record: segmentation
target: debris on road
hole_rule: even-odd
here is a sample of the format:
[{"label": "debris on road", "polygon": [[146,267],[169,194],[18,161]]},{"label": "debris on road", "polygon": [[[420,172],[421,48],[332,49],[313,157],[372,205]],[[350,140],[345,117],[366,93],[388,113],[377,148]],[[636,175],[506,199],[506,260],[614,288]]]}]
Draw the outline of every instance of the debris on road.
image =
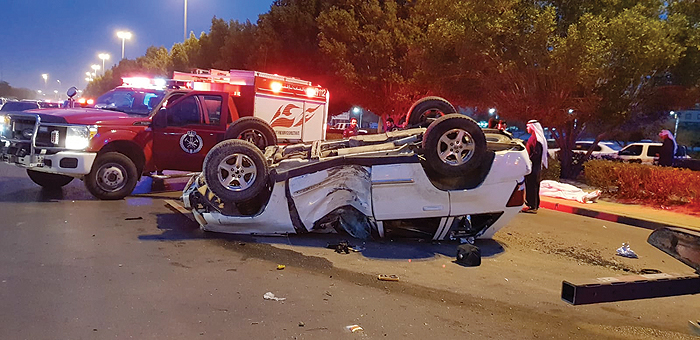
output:
[{"label": "debris on road", "polygon": [[287,299],[282,297],[277,297],[271,292],[266,292],[263,297],[266,300],[283,301]]},{"label": "debris on road", "polygon": [[700,336],[700,320],[696,321],[689,320],[689,325],[691,332],[693,335]]},{"label": "debris on road", "polygon": [[332,249],[334,249],[336,253],[342,253],[349,254],[351,249],[349,248],[354,247],[347,242],[349,241],[342,241],[336,244],[329,244],[328,243],[327,248]]},{"label": "debris on road", "polygon": [[378,276],[378,280],[387,281],[399,281],[399,277],[396,275],[391,275],[379,274]]},{"label": "debris on road", "polygon": [[628,243],[623,243],[621,247],[617,249],[617,255],[630,258],[638,258],[637,254],[631,249]]},{"label": "debris on road", "polygon": [[305,323],[303,322],[299,322],[298,326],[300,327],[304,327],[305,325]]},{"label": "debris on road", "polygon": [[345,327],[347,330],[353,333],[363,331],[363,328],[358,325],[350,325]]},{"label": "debris on road", "polygon": [[287,267],[286,266],[282,264],[278,264],[277,266],[277,270],[283,270]]},{"label": "debris on road", "polygon": [[136,217],[128,217],[124,219],[128,221],[133,220],[141,220],[144,218],[140,216]]}]

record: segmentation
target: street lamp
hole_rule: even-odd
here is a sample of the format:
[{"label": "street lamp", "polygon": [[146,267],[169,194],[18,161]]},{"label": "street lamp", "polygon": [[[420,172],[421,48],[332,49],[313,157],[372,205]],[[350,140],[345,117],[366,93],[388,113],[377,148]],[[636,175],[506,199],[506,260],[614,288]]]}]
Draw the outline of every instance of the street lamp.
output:
[{"label": "street lamp", "polygon": [[91,65],[91,67],[94,71],[93,73],[96,77],[96,73],[100,68],[100,66],[96,64],[92,64],[94,65]]},{"label": "street lamp", "polygon": [[117,34],[118,38],[122,39],[122,59],[124,59],[124,52],[125,40],[130,39],[131,39],[132,35],[132,33],[127,31],[118,31]]},{"label": "street lamp", "polygon": [[53,92],[54,92],[56,100],[58,100],[58,90],[54,90]]},{"label": "street lamp", "polygon": [[48,74],[43,74],[41,75],[45,82],[45,88],[46,90],[47,84]]},{"label": "street lamp", "polygon": [[358,128],[361,128],[362,126],[362,112],[363,114],[362,108],[358,107],[354,107],[353,109],[353,113],[358,114],[359,116]]},{"label": "street lamp", "polygon": [[105,60],[109,60],[110,59],[110,55],[106,53],[101,53],[97,55],[102,61],[102,65],[103,73],[104,75],[105,69]]},{"label": "street lamp", "polygon": [[677,136],[677,134],[679,119],[679,114],[674,111],[670,111],[669,115],[674,116],[675,120],[674,135],[674,140]]}]

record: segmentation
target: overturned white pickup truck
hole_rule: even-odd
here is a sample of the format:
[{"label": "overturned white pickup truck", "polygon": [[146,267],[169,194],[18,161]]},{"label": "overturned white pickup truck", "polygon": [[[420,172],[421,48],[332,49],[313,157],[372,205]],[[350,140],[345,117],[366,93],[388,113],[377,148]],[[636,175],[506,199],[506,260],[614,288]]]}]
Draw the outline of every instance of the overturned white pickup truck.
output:
[{"label": "overturned white pickup truck", "polygon": [[507,224],[522,207],[524,198],[523,177],[531,171],[531,164],[523,144],[498,130],[482,130],[470,117],[455,113],[453,106],[441,98],[431,97],[417,102],[412,109],[409,120],[416,128],[334,141],[318,141],[311,143],[267,147],[264,153],[253,145],[241,140],[228,140],[220,143],[207,154],[202,173],[192,178],[183,193],[184,206],[191,210],[203,230],[239,234],[282,234],[344,231],[357,238],[404,236],[430,238],[435,240],[489,238],[498,230]]}]

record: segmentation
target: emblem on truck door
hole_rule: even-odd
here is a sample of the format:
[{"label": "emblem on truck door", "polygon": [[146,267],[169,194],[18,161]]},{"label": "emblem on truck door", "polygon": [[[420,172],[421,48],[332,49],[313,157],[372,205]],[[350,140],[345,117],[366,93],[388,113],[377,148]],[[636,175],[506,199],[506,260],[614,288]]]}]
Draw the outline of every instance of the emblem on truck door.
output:
[{"label": "emblem on truck door", "polygon": [[203,146],[203,141],[201,136],[197,135],[196,131],[189,130],[186,134],[183,134],[180,140],[180,145],[183,151],[192,154],[199,152]]}]

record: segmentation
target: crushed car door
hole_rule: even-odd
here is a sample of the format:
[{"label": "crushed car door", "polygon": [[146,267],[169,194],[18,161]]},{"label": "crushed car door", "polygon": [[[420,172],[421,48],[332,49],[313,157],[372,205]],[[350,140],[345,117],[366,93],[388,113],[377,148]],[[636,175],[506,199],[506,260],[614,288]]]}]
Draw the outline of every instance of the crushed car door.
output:
[{"label": "crushed car door", "polygon": [[179,98],[171,98],[164,108],[157,115],[165,114],[165,117],[158,117],[157,121],[163,123],[154,125],[154,158],[156,166],[159,170],[170,170],[201,171],[204,159],[208,151],[219,141],[223,139],[226,120],[221,120],[223,97],[219,95],[203,94],[198,95],[193,93]]},{"label": "crushed car door", "polygon": [[449,193],[435,188],[426,175],[420,163],[405,163],[401,164],[377,165],[372,167],[371,179],[372,185],[372,202],[374,215],[376,220],[385,220],[406,219],[448,216],[450,212]]}]

